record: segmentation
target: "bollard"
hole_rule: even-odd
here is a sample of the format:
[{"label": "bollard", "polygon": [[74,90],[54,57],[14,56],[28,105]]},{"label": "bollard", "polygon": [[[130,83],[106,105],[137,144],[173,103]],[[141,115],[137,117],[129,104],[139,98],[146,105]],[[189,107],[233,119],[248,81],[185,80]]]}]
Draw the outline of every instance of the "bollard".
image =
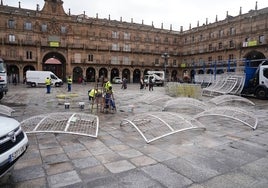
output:
[{"label": "bollard", "polygon": [[70,107],[70,103],[64,103],[65,107],[65,109],[69,109]]},{"label": "bollard", "polygon": [[81,110],[83,110],[85,105],[85,103],[83,102],[79,102],[79,106]]}]

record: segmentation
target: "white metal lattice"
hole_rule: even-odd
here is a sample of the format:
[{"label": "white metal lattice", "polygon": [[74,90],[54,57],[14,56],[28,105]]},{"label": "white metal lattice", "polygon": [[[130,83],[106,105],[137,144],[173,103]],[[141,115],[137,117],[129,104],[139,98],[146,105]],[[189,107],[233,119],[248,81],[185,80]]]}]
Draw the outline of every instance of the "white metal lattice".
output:
[{"label": "white metal lattice", "polygon": [[54,113],[36,116],[27,119],[22,121],[21,125],[23,129],[26,133],[36,133],[40,132],[59,133],[63,133],[74,134],[93,137],[97,137],[98,133],[99,123],[99,117],[91,114],[79,113],[65,112],[59,113],[61,112],[57,113]]},{"label": "white metal lattice", "polygon": [[163,111],[166,111],[166,109],[171,108],[173,108],[192,107],[196,108],[200,110],[206,110],[208,107],[206,103],[204,103],[201,101],[197,99],[184,97],[181,97],[177,98],[170,100],[166,102],[163,108]]},{"label": "white metal lattice", "polygon": [[225,104],[223,103],[232,102],[236,102],[234,101],[240,102],[244,102],[254,106],[255,104],[251,101],[243,97],[234,95],[222,95],[215,97],[210,100],[210,102],[215,104],[216,105]]},{"label": "white metal lattice", "polygon": [[148,143],[175,133],[190,130],[196,129],[200,129],[204,130],[204,128],[200,123],[196,123],[194,126],[194,121],[187,120],[181,116],[175,113],[165,112],[150,112],[152,113],[147,113],[139,114],[128,119],[126,119],[122,120],[120,126],[128,125],[132,125],[139,133],[147,143]]},{"label": "white metal lattice", "polygon": [[199,119],[200,117],[213,116],[220,116],[230,118],[238,121],[250,127],[254,130],[256,129],[258,124],[258,120],[255,115],[240,108],[232,107],[228,107],[224,106],[226,107],[217,107],[209,109],[194,116],[194,119]]}]

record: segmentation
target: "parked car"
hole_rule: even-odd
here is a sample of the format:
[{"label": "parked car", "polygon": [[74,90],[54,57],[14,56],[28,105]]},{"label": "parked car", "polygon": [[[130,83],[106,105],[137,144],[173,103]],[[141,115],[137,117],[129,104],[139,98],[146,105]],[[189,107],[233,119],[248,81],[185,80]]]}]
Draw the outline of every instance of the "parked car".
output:
[{"label": "parked car", "polygon": [[23,131],[21,127],[19,122],[12,118],[7,117],[3,116],[0,115],[0,178],[4,176],[7,172],[11,171],[16,162],[23,156],[27,149],[28,145],[28,140],[27,136]]},{"label": "parked car", "polygon": [[119,77],[114,77],[112,81],[114,84],[122,84],[122,79]]}]

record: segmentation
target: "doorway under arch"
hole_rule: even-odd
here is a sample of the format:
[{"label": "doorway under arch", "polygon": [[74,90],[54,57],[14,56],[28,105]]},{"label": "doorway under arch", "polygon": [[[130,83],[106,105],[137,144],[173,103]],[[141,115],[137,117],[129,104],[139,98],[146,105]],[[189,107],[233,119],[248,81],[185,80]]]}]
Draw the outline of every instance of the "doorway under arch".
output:
[{"label": "doorway under arch", "polygon": [[141,75],[141,71],[139,69],[135,69],[133,73],[133,83],[139,83],[140,81]]},{"label": "doorway under arch", "polygon": [[72,74],[73,78],[73,82],[75,82],[82,83],[83,77],[83,71],[81,67],[75,67],[73,70],[73,76]]},{"label": "doorway under arch", "polygon": [[43,58],[42,65],[44,66],[42,67],[44,71],[50,71],[52,72],[64,81],[66,81],[66,61],[65,57],[61,54],[57,52],[48,52]]},{"label": "doorway under arch", "polygon": [[261,52],[254,50],[249,52],[243,57],[247,60],[250,61],[250,65],[248,66],[254,67],[258,67],[261,62],[265,59],[266,59],[265,55]]},{"label": "doorway under arch", "polygon": [[96,72],[94,68],[93,67],[89,67],[86,71],[86,82],[95,82],[96,80]]}]

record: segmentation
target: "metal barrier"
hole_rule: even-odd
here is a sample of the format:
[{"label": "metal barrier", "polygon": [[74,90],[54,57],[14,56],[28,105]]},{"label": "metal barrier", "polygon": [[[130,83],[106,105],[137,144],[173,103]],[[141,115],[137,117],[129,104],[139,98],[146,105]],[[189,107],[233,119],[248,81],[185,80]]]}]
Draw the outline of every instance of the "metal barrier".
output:
[{"label": "metal barrier", "polygon": [[167,136],[173,134],[180,132],[194,130],[198,129],[205,130],[205,129],[201,123],[197,121],[193,120],[187,120],[181,116],[175,113],[165,112],[152,112],[150,113],[145,113],[134,116],[127,119],[122,120],[120,124],[121,127],[125,125],[130,125],[134,127],[147,143],[149,143],[159,139]]},{"label": "metal barrier", "polygon": [[99,117],[91,114],[78,113],[66,112],[60,112],[58,113],[54,113],[41,115],[32,117],[22,121],[21,125],[23,129],[26,133],[37,133],[41,132],[50,133],[64,133],[80,135],[84,136],[88,136],[96,138],[98,134],[99,124]]},{"label": "metal barrier", "polygon": [[238,121],[250,127],[254,130],[257,128],[258,120],[255,115],[240,108],[230,107],[226,107],[226,106],[224,107],[215,107],[200,113],[193,117],[196,119],[196,120],[202,117],[211,116],[220,116],[230,118]]}]

